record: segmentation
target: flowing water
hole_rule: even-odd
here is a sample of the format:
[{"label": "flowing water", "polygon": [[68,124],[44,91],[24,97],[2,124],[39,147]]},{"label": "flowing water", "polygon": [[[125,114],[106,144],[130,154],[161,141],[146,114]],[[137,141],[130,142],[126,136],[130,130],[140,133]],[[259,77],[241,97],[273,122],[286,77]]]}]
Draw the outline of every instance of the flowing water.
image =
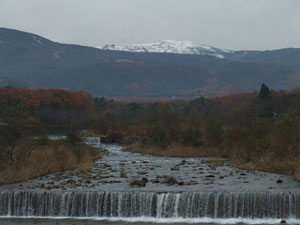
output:
[{"label": "flowing water", "polygon": [[[77,174],[71,171],[55,174],[19,184],[0,186],[0,224],[124,224],[174,224],[200,223],[205,224],[270,224],[279,223],[283,218],[289,223],[300,224],[300,193],[299,184],[287,176],[277,174],[239,170],[230,166],[226,160],[217,160],[213,161],[203,158],[187,158],[183,159],[158,157],[130,153],[123,150],[122,146],[101,144],[100,138],[86,138],[85,141],[93,146],[106,149],[107,154],[94,163],[94,172],[86,174]],[[147,178],[148,182],[143,188],[129,185],[131,179]],[[175,183],[167,182],[170,177],[176,179]]]}]

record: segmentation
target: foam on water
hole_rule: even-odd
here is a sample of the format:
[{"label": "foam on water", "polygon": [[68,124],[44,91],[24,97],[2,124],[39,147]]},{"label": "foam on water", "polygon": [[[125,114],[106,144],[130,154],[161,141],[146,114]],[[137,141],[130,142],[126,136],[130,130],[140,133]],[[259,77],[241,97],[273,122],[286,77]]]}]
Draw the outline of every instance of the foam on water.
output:
[{"label": "foam on water", "polygon": [[[164,218],[142,217],[52,217],[30,216],[0,216],[0,218],[6,219],[10,218],[21,219],[38,219],[61,220],[69,219],[78,220],[102,221],[118,222],[121,221],[125,222],[134,223],[146,223],[169,224],[179,223],[194,224],[202,224],[200,223],[206,224],[210,223],[211,224],[269,224],[279,224],[282,219],[262,219],[240,218],[230,218],[226,219],[210,218],[205,217],[203,218]],[[298,219],[291,218],[286,220],[287,224],[300,224],[300,220]]]}]

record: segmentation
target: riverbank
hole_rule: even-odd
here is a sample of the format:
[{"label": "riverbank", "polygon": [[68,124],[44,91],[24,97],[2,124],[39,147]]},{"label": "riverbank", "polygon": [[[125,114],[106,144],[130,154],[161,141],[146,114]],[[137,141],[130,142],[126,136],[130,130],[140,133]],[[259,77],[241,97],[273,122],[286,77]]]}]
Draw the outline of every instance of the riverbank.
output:
[{"label": "riverbank", "polygon": [[[241,170],[229,165],[227,160],[213,161],[207,158],[176,158],[152,156],[124,151],[124,147],[116,144],[102,144],[99,137],[85,138],[85,143],[106,150],[102,157],[94,162],[93,172],[77,174],[72,171],[52,174],[33,180],[17,184],[1,185],[0,194],[0,225],[2,217],[7,221],[11,219],[16,221],[26,217],[20,224],[35,223],[47,224],[47,221],[39,221],[39,218],[52,220],[53,223],[59,224],[58,218],[66,220],[60,223],[66,225],[70,221],[76,224],[81,224],[76,218],[85,219],[86,224],[90,224],[89,218],[100,220],[104,224],[112,224],[117,221],[121,224],[134,222],[138,225],[163,221],[172,223],[176,221],[180,224],[185,224],[190,222],[199,223],[231,223],[254,223],[249,218],[261,218],[256,224],[267,222],[272,224],[278,223],[283,219],[289,222],[291,218],[300,218],[300,213],[298,205],[300,197],[299,186],[290,176],[254,171]],[[142,186],[134,186],[130,184],[132,180],[143,180],[146,184]]]},{"label": "riverbank", "polygon": [[229,162],[234,166],[240,169],[248,170],[253,171],[259,171],[275,173],[288,175],[293,177],[294,180],[300,182],[300,169],[299,160],[295,159],[285,160],[284,161],[273,158],[272,155],[259,157],[257,160],[252,159],[251,161],[245,162],[245,160],[240,158],[229,151],[222,150],[217,148],[209,147],[195,147],[185,146],[173,144],[163,148],[157,146],[151,145],[144,145],[139,142],[132,144],[125,150],[133,153],[138,153],[156,156],[170,157],[183,158],[192,157],[196,157],[221,158],[228,158]]},{"label": "riverbank", "polygon": [[16,146],[14,151],[13,160],[11,161],[2,157],[7,157],[6,153],[2,153],[1,165],[2,169],[0,172],[0,184],[5,184],[22,182],[53,173],[76,169],[79,173],[91,171],[93,168],[93,162],[100,157],[99,151],[95,148],[84,144],[73,144],[58,140],[50,140],[46,139],[45,143],[36,142],[28,144],[22,143]]},{"label": "riverbank", "polygon": [[183,158],[194,157],[215,157],[220,158],[224,157],[224,156],[220,150],[216,148],[211,148],[197,147],[185,146],[173,144],[168,146],[164,148],[162,148],[152,145],[144,145],[138,142],[133,144],[131,144],[127,149],[126,147],[126,151],[134,153],[139,153],[156,156],[169,157]]},{"label": "riverbank", "polygon": [[[40,193],[50,190],[53,191],[97,192],[114,191],[118,192],[131,191],[179,192],[186,191],[196,191],[204,192],[208,191],[235,192],[294,192],[299,190],[299,183],[295,182],[290,176],[278,174],[244,170],[233,167],[226,159],[218,160],[198,157],[182,158],[160,157],[124,151],[124,147],[114,144],[101,144],[99,138],[87,138],[86,142],[91,145],[105,150],[102,157],[96,160],[93,164],[93,171],[79,174],[74,171],[68,171],[56,173],[44,176],[25,182],[5,185],[1,185],[0,190],[21,192],[28,191],[41,191]],[[133,180],[144,181],[144,185],[132,185]],[[279,179],[283,183],[276,183]]]},{"label": "riverbank", "polygon": [[268,158],[263,158],[253,162],[243,163],[243,162],[237,159],[230,160],[232,163],[232,165],[238,168],[243,169],[253,170],[260,171],[275,173],[288,175],[292,177],[295,181],[300,182],[300,169],[299,160],[296,159],[292,160],[279,160]]}]

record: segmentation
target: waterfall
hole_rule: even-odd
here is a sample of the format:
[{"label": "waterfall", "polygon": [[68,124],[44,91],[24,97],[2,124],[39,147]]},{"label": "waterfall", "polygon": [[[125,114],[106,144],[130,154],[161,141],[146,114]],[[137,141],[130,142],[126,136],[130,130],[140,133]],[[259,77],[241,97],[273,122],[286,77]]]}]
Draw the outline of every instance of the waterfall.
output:
[{"label": "waterfall", "polygon": [[99,137],[82,137],[83,142],[90,145],[94,147],[99,147],[101,144],[101,138]]},{"label": "waterfall", "polygon": [[41,216],[54,217],[58,216],[63,217],[143,217],[166,218],[201,218],[205,217],[212,218],[300,218],[300,193],[272,192],[186,192],[179,193],[173,192],[166,193],[150,192],[119,191],[103,192],[76,192],[72,191],[62,192],[16,191],[18,192],[0,192],[0,216]]},{"label": "waterfall", "polygon": [[[99,137],[81,137],[81,138],[83,142],[83,143],[88,144],[94,147],[99,147],[101,144],[101,138]],[[67,138],[67,136],[61,135],[62,136],[48,135],[48,138],[52,140],[66,140]]]}]

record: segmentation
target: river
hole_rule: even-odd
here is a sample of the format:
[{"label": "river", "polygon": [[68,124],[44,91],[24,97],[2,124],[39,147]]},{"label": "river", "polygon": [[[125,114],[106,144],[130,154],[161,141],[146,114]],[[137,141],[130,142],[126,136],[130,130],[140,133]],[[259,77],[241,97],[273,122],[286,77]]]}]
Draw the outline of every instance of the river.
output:
[{"label": "river", "polygon": [[[106,154],[94,163],[94,171],[86,174],[78,174],[71,171],[46,176],[26,182],[18,184],[0,186],[0,224],[113,224],[186,224],[190,223],[199,224],[273,224],[278,223],[283,219],[292,224],[300,223],[300,193],[299,184],[288,176],[270,173],[241,170],[233,167],[224,159],[213,160],[205,158],[174,158],[158,157],[126,152],[122,146],[102,144],[99,138],[86,138],[87,143],[106,150]],[[139,181],[144,179],[145,187],[133,186],[129,184],[134,179]]]}]

